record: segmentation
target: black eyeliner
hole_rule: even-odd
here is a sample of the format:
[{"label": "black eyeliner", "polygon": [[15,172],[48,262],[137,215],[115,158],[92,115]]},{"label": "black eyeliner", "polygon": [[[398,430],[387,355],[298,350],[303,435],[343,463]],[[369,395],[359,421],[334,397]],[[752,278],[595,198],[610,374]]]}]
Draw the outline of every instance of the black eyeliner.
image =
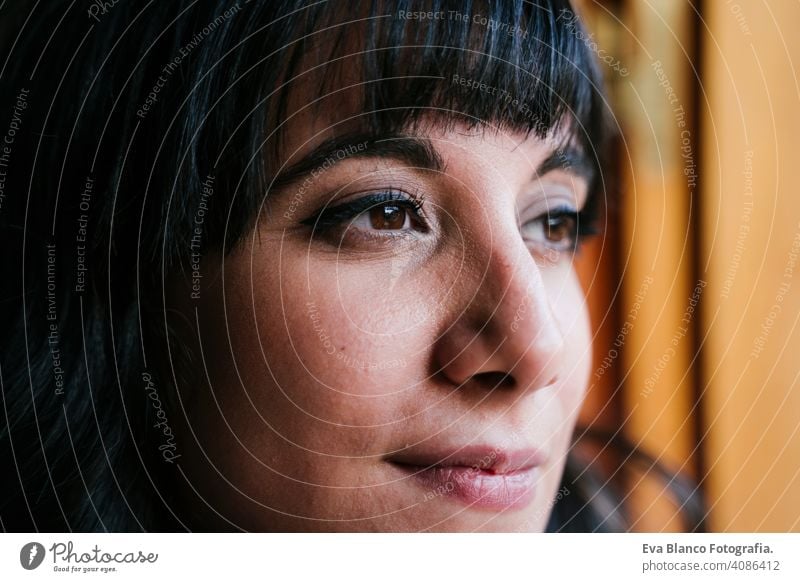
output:
[{"label": "black eyeliner", "polygon": [[573,218],[575,225],[575,238],[578,239],[597,234],[598,231],[594,223],[593,217],[589,213],[584,210],[578,211],[573,207],[566,205],[561,205],[547,212],[546,219],[549,220],[564,217]]},{"label": "black eyeliner", "polygon": [[300,221],[300,223],[320,231],[335,227],[372,209],[386,203],[393,203],[410,211],[418,217],[421,217],[421,209],[423,201],[395,190],[387,190],[378,192],[368,193],[358,199],[335,206],[324,208],[308,218]]}]

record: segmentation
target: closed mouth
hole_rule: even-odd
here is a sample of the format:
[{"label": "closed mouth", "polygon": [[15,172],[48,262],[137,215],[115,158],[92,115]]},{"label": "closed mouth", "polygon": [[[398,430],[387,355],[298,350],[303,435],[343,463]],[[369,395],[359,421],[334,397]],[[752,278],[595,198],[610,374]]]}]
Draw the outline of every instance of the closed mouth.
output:
[{"label": "closed mouth", "polygon": [[390,463],[409,476],[422,488],[422,502],[445,498],[456,500],[470,507],[496,511],[521,508],[529,504],[535,496],[536,486],[541,473],[539,468],[544,462],[544,457],[538,450],[528,449],[511,452],[489,447],[471,447],[452,450],[450,454],[434,451],[417,452],[398,455],[389,459]]}]

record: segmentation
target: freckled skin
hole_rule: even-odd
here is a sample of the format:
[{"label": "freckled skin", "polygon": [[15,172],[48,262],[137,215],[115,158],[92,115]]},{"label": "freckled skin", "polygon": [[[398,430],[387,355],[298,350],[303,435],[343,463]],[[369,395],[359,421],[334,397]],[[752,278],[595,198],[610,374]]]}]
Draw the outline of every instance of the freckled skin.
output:
[{"label": "freckled skin", "polygon": [[[418,134],[430,139],[446,164],[444,172],[421,171],[387,159],[353,158],[338,162],[312,182],[289,220],[284,215],[293,189],[260,217],[254,231],[226,259],[207,260],[204,267],[218,271],[207,276],[198,310],[205,371],[194,386],[180,388],[187,421],[180,427],[182,468],[204,502],[186,489],[186,501],[195,528],[275,531],[542,531],[558,488],[570,438],[588,381],[590,346],[585,300],[572,267],[573,250],[548,254],[522,236],[519,221],[532,219],[559,202],[580,206],[586,201],[586,183],[561,170],[537,177],[534,170],[553,150],[553,145],[537,138],[455,127],[451,132],[429,129]],[[503,511],[470,508],[444,495],[432,495],[386,460],[407,445],[488,445],[509,449],[536,447],[546,453],[533,501],[524,507]],[[334,205],[386,187],[421,190],[425,198],[423,210],[434,224],[425,232],[410,229],[409,236],[384,240],[353,237],[355,225],[323,238],[299,223],[328,202]],[[304,144],[314,132],[296,135],[297,144]],[[496,386],[499,377],[507,373],[512,381]],[[369,226],[368,216],[356,224]]]}]

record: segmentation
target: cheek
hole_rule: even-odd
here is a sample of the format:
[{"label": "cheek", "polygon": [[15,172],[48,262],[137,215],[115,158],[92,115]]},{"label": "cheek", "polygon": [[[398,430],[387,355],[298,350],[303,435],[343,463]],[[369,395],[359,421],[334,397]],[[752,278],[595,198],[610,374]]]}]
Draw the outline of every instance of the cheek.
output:
[{"label": "cheek", "polygon": [[[207,468],[202,454],[192,461],[203,481],[214,481],[207,491],[232,515],[255,530],[271,527],[279,517],[252,504],[250,499],[292,514],[325,516],[351,505],[355,490],[333,490],[324,486],[376,486],[386,479],[373,468],[419,407],[416,388],[425,377],[421,362],[426,352],[425,312],[416,305],[413,286],[403,274],[389,292],[380,272],[369,268],[284,254],[281,261],[265,252],[250,257],[249,250],[226,259],[225,294],[205,295],[200,311],[206,365],[212,389],[199,389],[192,415],[200,445],[217,469]],[[224,481],[213,478],[216,470],[224,474]],[[357,511],[370,512],[368,502]],[[307,523],[285,527],[308,527]]]},{"label": "cheek", "polygon": [[[245,375],[251,370],[249,382],[255,406],[292,434],[301,426],[309,448],[337,454],[354,454],[371,445],[379,450],[382,444],[378,426],[401,422],[415,412],[413,408],[415,385],[425,377],[417,372],[426,352],[427,332],[415,287],[398,268],[396,281],[386,280],[387,266],[356,265],[324,259],[287,255],[282,258],[280,271],[265,266],[252,271],[253,293],[246,301],[247,309],[230,303],[228,311],[236,329],[232,340]],[[235,302],[241,304],[245,298],[237,297]]]},{"label": "cheek", "polygon": [[564,379],[564,389],[560,398],[565,406],[565,412],[572,417],[576,416],[581,405],[587,389],[592,361],[592,352],[590,324],[585,294],[573,269],[559,279],[557,284],[546,282],[554,315],[560,327],[564,340],[564,350],[562,358],[562,375]]},{"label": "cheek", "polygon": [[[558,285],[547,289],[552,290],[550,298],[554,314],[561,327],[565,342],[562,363],[562,380],[558,390],[546,397],[546,403],[541,410],[542,417],[541,425],[546,426],[550,436],[550,443],[554,451],[559,451],[558,462],[548,478],[548,489],[555,493],[559,484],[566,455],[571,445],[574,428],[586,394],[591,370],[591,333],[585,296],[574,273],[570,273],[566,278],[561,278]],[[558,419],[558,424],[554,426],[547,421],[551,419]]]}]

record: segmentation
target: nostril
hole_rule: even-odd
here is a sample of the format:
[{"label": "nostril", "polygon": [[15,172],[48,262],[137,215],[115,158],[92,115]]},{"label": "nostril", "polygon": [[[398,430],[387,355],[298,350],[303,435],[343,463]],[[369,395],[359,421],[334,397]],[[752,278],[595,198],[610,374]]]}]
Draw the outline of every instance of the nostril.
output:
[{"label": "nostril", "polygon": [[501,372],[482,372],[473,376],[473,380],[478,382],[488,389],[494,389],[513,388],[516,384],[516,380],[510,374]]}]

